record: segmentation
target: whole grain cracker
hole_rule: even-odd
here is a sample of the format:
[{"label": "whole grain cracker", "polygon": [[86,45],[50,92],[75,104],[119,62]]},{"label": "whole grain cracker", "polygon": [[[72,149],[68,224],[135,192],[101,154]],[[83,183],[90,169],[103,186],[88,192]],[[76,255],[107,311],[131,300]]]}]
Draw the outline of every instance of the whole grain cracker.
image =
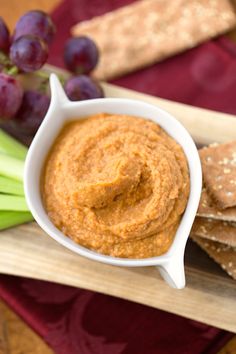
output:
[{"label": "whole grain cracker", "polygon": [[202,42],[220,34],[234,26],[236,22],[236,17],[232,6],[229,0],[177,0],[169,2],[165,0],[142,0],[123,7],[116,10],[90,20],[81,22],[72,28],[72,34],[75,36],[85,35],[89,36],[97,43],[100,53],[100,60],[93,74],[97,79],[109,79],[117,77],[152,64],[165,58],[187,49],[193,47]]},{"label": "whole grain cracker", "polygon": [[205,240],[202,238],[195,235],[191,235],[191,237],[203,250],[207,252],[207,254],[217,262],[222,268],[224,270],[233,278],[236,279],[236,248],[224,245],[218,242],[213,241],[209,240]]},{"label": "whole grain cracker", "polygon": [[208,239],[222,243],[228,245],[232,247],[236,247],[236,223],[231,223],[223,221],[216,220],[198,217],[197,217],[194,222],[191,232],[191,233],[202,238]]},{"label": "whole grain cracker", "polygon": [[207,191],[210,195],[219,208],[223,209],[231,207],[236,206],[236,141],[234,141],[229,143],[206,147],[198,151],[201,159],[203,173],[203,177],[204,181]]},{"label": "whole grain cracker", "polygon": [[220,210],[214,203],[212,199],[207,192],[205,188],[203,188],[199,205],[197,213],[197,216],[208,218],[211,218],[217,220],[227,221],[232,222],[236,222],[236,207],[233,207],[222,210],[223,209]]}]

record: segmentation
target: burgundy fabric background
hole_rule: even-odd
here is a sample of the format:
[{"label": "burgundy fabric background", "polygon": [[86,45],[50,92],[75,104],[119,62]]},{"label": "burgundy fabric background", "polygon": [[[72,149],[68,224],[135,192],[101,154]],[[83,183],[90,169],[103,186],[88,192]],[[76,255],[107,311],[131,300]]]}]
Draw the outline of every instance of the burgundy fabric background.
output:
[{"label": "burgundy fabric background", "polygon": [[[112,81],[112,83],[138,91],[180,102],[233,114],[236,114],[236,99],[235,95],[236,81],[236,45],[224,37],[220,37],[164,61],[148,68],[133,73]],[[63,66],[62,54],[65,41],[70,34],[70,29],[72,25],[82,20],[86,20],[94,16],[101,14],[132,2],[132,0],[66,0],[65,5],[58,8],[54,13],[54,18],[58,24],[57,40],[52,45],[49,62],[58,66]]]},{"label": "burgundy fabric background", "polygon": [[[46,340],[58,354],[211,354],[216,353],[232,335],[227,332],[190,320],[148,307],[127,301],[93,292],[46,282],[17,277],[1,275],[0,280],[0,297],[10,305],[30,326]],[[171,58],[148,68],[113,81],[115,84],[162,97],[186,103],[230,113],[236,114],[236,46],[224,37],[211,41],[189,51]],[[64,41],[69,35],[70,26],[81,20],[90,18],[131,2],[131,0],[67,0],[54,12],[53,16],[58,28],[57,37],[51,49],[50,63],[61,66],[63,65],[61,58]]]}]

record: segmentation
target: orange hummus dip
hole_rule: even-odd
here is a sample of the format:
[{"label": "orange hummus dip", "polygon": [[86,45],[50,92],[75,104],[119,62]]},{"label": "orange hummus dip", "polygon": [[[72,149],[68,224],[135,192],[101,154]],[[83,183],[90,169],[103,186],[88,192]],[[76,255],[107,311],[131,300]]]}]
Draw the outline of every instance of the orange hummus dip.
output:
[{"label": "orange hummus dip", "polygon": [[171,245],[181,218],[186,206],[189,194],[189,173],[186,158],[180,145],[172,138],[158,125],[154,122],[126,115],[113,115],[101,113],[82,120],[72,121],[64,127],[55,142],[46,161],[42,179],[42,194],[45,207],[50,218],[57,228],[80,245],[104,254],[117,257],[136,258],[154,257],[165,253]]}]

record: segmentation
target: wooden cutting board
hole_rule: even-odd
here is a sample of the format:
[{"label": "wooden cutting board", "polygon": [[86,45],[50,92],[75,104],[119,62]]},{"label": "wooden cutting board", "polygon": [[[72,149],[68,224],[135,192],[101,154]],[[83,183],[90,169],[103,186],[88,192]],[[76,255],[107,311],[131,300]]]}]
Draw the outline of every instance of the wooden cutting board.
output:
[{"label": "wooden cutting board", "polygon": [[[202,251],[189,240],[186,252],[186,269],[187,285],[184,290],[175,290],[169,287],[160,277],[157,269],[153,267],[136,269],[132,268],[122,268],[101,264],[81,257],[64,248],[45,234],[34,222],[17,228],[7,230],[0,233],[0,273],[9,274],[51,281],[92,290],[137,302],[203,322],[236,333],[236,282],[228,276]],[[236,118],[230,115],[193,107],[142,94],[108,84],[103,84],[107,97],[123,97],[139,99],[155,104],[171,113],[184,124],[199,145],[216,141],[223,142],[236,139]]]}]

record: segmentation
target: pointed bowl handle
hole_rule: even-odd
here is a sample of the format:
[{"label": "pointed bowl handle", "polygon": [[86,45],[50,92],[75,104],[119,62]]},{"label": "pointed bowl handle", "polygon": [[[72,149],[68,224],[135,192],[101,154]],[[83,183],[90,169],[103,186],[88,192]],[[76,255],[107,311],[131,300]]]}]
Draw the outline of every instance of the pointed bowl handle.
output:
[{"label": "pointed bowl handle", "polygon": [[65,93],[65,92],[57,75],[52,73],[50,76],[50,80],[51,98],[51,104],[54,105],[58,105],[58,103],[61,107],[65,104],[68,103],[69,100]]},{"label": "pointed bowl handle", "polygon": [[163,278],[172,288],[179,289],[183,289],[185,286],[186,280],[185,282],[185,277],[184,264],[183,257],[175,257],[169,260],[169,262],[163,265],[158,267],[160,273]]}]

